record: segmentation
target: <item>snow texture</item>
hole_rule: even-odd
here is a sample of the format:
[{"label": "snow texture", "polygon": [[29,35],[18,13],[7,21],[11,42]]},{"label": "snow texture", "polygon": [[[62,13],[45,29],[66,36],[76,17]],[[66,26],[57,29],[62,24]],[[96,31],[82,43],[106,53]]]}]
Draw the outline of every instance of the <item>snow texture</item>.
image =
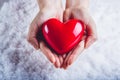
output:
[{"label": "snow texture", "polygon": [[0,3],[0,80],[120,80],[120,0],[91,0],[90,3],[90,13],[95,21],[97,25],[98,39],[99,40],[88,49],[86,49],[70,67],[66,70],[60,69],[56,69],[47,59],[40,51],[36,51],[27,41],[26,38],[30,24],[33,19],[38,12],[38,6],[36,0],[1,0]]}]

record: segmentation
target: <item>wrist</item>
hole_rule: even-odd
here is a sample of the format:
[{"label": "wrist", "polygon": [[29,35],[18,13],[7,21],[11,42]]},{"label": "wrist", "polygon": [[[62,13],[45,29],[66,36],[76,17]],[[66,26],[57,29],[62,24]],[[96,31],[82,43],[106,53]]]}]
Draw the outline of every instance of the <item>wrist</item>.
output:
[{"label": "wrist", "polygon": [[66,0],[66,9],[69,8],[76,8],[83,9],[81,8],[88,9],[89,0]]},{"label": "wrist", "polygon": [[51,10],[52,9],[56,9],[63,8],[62,3],[62,1],[60,0],[38,0],[38,3],[40,10],[47,9]]}]

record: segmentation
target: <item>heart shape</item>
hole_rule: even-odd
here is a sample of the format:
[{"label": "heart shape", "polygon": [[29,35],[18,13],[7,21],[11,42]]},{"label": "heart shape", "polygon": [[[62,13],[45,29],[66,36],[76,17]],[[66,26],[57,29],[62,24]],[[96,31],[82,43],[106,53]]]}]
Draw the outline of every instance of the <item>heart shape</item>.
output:
[{"label": "heart shape", "polygon": [[84,25],[80,20],[72,19],[67,22],[63,23],[58,20],[54,18],[52,18],[50,19],[43,24],[42,28],[42,32],[45,39],[49,46],[56,52],[61,55],[65,54],[66,53],[67,53],[77,45],[80,41],[84,32]]}]

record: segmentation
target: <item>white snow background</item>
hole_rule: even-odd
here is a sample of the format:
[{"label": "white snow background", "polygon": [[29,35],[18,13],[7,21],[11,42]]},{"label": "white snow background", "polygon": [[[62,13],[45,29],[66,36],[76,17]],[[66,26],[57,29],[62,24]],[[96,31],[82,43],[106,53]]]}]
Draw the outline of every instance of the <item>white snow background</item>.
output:
[{"label": "white snow background", "polygon": [[88,49],[83,52],[78,58],[67,70],[59,69],[54,68],[54,67],[46,58],[41,52],[37,51],[27,42],[26,38],[29,26],[31,22],[37,13],[38,11],[38,6],[36,0],[0,0],[0,80],[120,80],[120,0],[90,0],[90,13],[95,21],[97,25],[98,39],[99,40]]}]

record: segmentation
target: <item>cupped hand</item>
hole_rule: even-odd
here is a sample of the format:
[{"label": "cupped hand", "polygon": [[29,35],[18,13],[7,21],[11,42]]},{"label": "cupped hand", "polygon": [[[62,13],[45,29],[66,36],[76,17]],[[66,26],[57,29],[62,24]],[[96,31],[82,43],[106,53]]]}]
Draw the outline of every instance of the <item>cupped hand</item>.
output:
[{"label": "cupped hand", "polygon": [[[63,62],[63,60],[62,56],[57,55],[57,54],[52,51],[51,51],[42,38],[39,40],[37,38],[38,33],[42,33],[38,31],[42,30],[41,29],[42,24],[46,21],[51,18],[56,18],[60,20],[61,21],[63,20],[62,16],[63,18],[63,11],[62,7],[58,7],[58,5],[56,8],[56,5],[51,5],[49,6],[44,6],[44,7],[40,9],[40,11],[34,19],[31,24],[29,28],[28,36],[27,39],[29,43],[31,43],[35,49],[40,49],[44,54],[51,62],[52,63],[56,66],[54,67],[58,67],[56,68],[60,67]],[[40,35],[39,38],[41,37]]]},{"label": "cupped hand", "polygon": [[62,67],[66,69],[68,66],[72,64],[83,51],[84,49],[89,47],[90,46],[97,40],[97,36],[96,27],[95,23],[91,16],[89,14],[87,9],[85,8],[67,8],[64,12],[64,13],[63,17],[64,21],[68,21],[70,19],[76,19],[80,20],[85,24],[84,29],[84,35],[82,39],[78,45],[72,50],[70,51],[66,57],[62,66]]}]

